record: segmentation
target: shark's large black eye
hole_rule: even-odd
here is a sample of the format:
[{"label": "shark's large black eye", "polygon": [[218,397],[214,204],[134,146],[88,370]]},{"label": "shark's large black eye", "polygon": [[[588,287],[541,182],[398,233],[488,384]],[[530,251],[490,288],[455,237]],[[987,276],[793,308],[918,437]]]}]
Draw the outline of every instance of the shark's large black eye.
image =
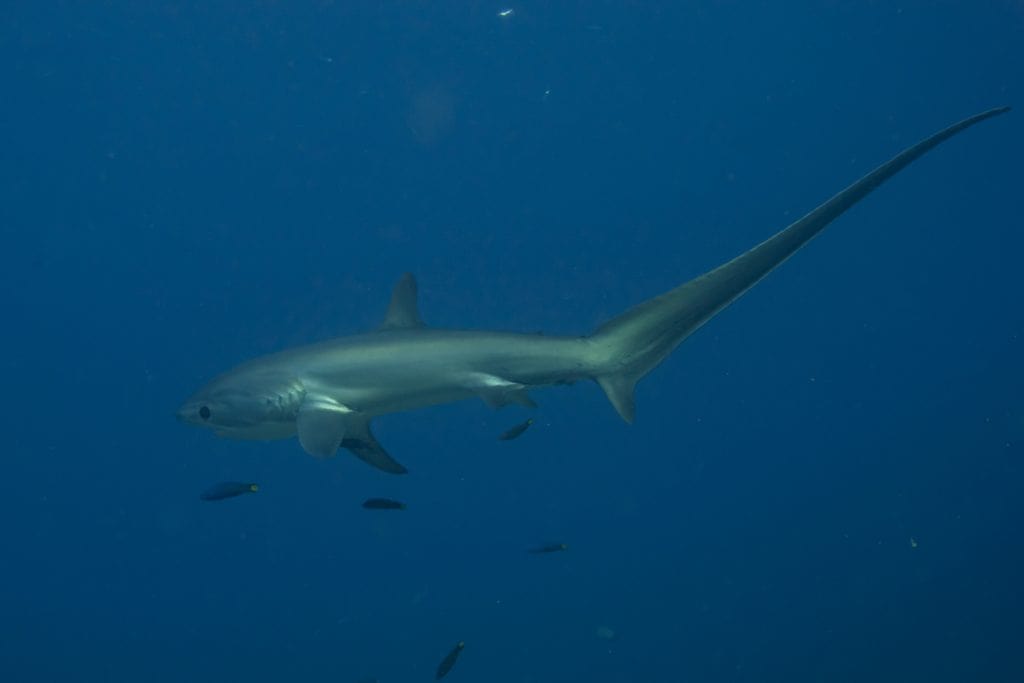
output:
[{"label": "shark's large black eye", "polygon": [[204,420],[208,420],[211,415],[211,410],[206,406],[204,405],[200,407],[198,412],[200,417]]}]

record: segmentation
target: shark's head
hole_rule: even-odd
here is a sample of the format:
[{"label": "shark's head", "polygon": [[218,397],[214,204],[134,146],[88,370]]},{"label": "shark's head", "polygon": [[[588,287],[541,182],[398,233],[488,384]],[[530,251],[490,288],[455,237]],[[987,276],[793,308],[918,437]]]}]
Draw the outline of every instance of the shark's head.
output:
[{"label": "shark's head", "polygon": [[178,419],[186,423],[211,429],[220,436],[239,439],[272,439],[289,437],[295,433],[295,418],[304,393],[301,383],[294,379],[243,366],[216,378],[184,402],[176,412]]}]

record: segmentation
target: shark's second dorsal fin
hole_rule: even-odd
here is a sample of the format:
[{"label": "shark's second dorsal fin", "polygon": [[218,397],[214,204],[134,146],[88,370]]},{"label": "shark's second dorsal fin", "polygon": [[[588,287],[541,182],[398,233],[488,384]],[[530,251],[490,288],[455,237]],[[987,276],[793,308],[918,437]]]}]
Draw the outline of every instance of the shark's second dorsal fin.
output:
[{"label": "shark's second dorsal fin", "polygon": [[379,329],[384,330],[416,328],[425,326],[418,312],[417,295],[418,287],[414,276],[410,273],[404,273],[395,286],[392,295],[388,310],[384,320]]}]

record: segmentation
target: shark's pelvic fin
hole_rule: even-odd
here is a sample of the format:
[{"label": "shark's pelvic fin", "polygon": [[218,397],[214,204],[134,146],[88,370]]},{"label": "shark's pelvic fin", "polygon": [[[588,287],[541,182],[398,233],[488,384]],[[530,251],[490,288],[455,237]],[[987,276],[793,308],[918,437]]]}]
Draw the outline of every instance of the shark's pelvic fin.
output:
[{"label": "shark's pelvic fin", "polygon": [[345,437],[350,421],[351,410],[330,398],[307,394],[298,412],[296,423],[299,441],[306,452],[317,457],[333,456]]},{"label": "shark's pelvic fin", "polygon": [[364,462],[382,471],[393,474],[404,474],[408,472],[406,468],[391,457],[376,439],[371,430],[369,421],[364,418],[352,421],[340,446],[348,450]]},{"label": "shark's pelvic fin", "polygon": [[411,273],[404,273],[394,287],[389,307],[384,320],[379,329],[383,330],[417,328],[424,325],[419,313],[417,300],[418,296],[417,282]]},{"label": "shark's pelvic fin", "polygon": [[468,380],[469,387],[474,390],[487,405],[492,408],[500,408],[511,404],[515,404],[534,409],[537,405],[529,395],[525,385],[507,380],[496,376],[484,373],[473,373]]},{"label": "shark's pelvic fin", "polygon": [[653,369],[688,336],[739,297],[818,234],[835,219],[905,167],[941,143],[977,123],[1008,111],[1008,106],[973,115],[910,147],[834,196],[802,218],[742,255],[695,279],[634,307],[600,327],[590,339],[592,345],[594,376],[621,417],[631,423],[634,416],[633,390],[637,381]]}]

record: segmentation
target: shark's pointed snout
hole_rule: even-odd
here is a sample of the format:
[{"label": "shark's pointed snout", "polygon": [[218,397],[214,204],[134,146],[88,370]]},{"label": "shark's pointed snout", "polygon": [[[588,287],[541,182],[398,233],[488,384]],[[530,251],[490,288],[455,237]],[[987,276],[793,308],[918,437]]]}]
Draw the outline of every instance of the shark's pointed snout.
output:
[{"label": "shark's pointed snout", "polygon": [[199,415],[202,408],[197,407],[193,401],[189,401],[178,408],[174,413],[177,420],[184,423],[192,424],[196,423]]}]

